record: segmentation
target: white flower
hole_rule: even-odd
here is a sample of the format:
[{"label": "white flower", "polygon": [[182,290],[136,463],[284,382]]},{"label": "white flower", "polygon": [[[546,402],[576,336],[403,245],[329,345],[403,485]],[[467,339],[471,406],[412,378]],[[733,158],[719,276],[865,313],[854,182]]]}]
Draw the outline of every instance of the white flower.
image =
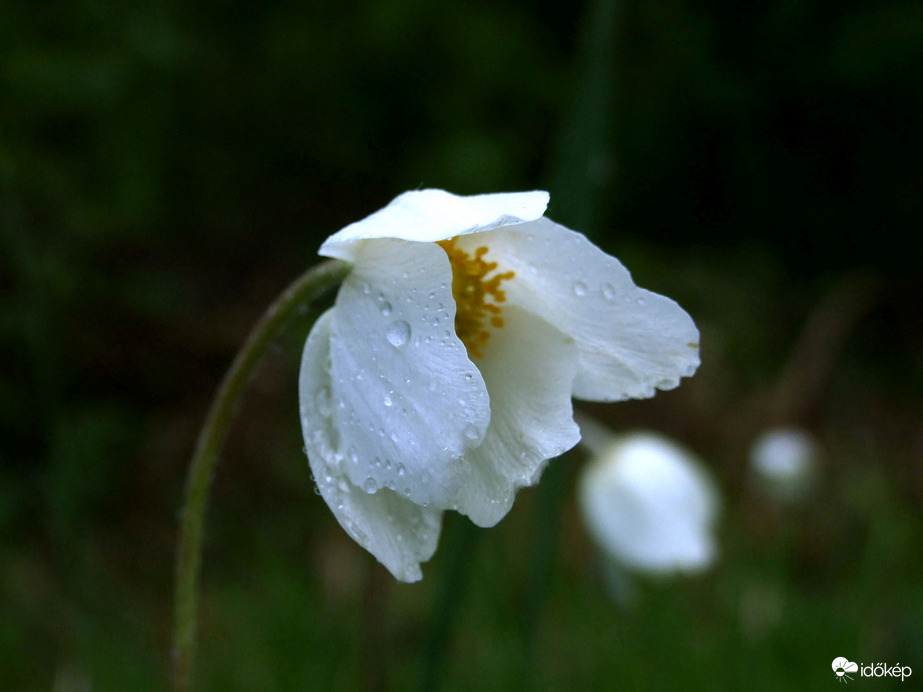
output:
[{"label": "white flower", "polygon": [[305,345],[300,380],[301,417],[306,448],[317,487],[345,530],[402,581],[419,580],[421,563],[435,552],[443,510],[456,509],[481,526],[493,526],[510,510],[517,488],[535,484],[547,460],[573,447],[580,437],[572,416],[571,397],[600,401],[653,396],[655,389],[671,389],[698,367],[698,333],[690,317],[671,300],[636,287],[624,267],[580,235],[543,217],[549,194],[534,192],[459,197],[437,189],[404,193],[385,208],[327,238],[319,254],[352,262],[353,268],[338,292],[335,305],[316,322]]},{"label": "white flower", "polygon": [[593,438],[591,447],[597,452],[581,473],[578,489],[581,513],[591,535],[610,559],[624,567],[646,572],[667,573],[675,571],[692,572],[706,569],[715,560],[716,548],[713,531],[718,511],[718,496],[710,477],[701,462],[688,452],[664,437],[651,433],[635,433],[602,439],[581,420],[581,429]]},{"label": "white flower", "polygon": [[758,488],[781,502],[789,502],[798,501],[806,495],[813,484],[817,466],[818,448],[814,438],[806,431],[794,428],[783,427],[769,430],[763,433],[754,444],[750,453],[750,463]]}]

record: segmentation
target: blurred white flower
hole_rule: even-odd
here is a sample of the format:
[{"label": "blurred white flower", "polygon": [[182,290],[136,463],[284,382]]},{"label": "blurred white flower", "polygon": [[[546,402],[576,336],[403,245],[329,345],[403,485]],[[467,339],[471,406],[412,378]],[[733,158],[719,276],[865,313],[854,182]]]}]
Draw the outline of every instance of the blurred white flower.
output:
[{"label": "blurred white flower", "polygon": [[[587,528],[606,556],[628,569],[652,573],[695,572],[708,568],[716,558],[717,549],[713,533],[719,507],[717,491],[703,464],[691,453],[664,437],[653,433],[640,432],[604,438],[594,434],[591,445],[595,453],[580,475],[578,490],[581,513]],[[581,430],[589,436],[586,424],[580,419]]]},{"label": "blurred white flower", "polygon": [[689,316],[673,301],[636,287],[625,268],[582,236],[543,217],[549,194],[534,192],[459,197],[437,189],[404,193],[385,208],[327,238],[319,253],[353,263],[352,271],[339,290],[334,307],[317,320],[305,345],[300,380],[301,417],[307,453],[318,489],[346,531],[402,581],[420,579],[420,564],[435,552],[443,510],[456,509],[481,526],[492,526],[509,511],[518,488],[536,483],[547,460],[575,446],[580,433],[572,417],[571,396],[600,402],[652,396],[656,389],[671,389],[698,367],[698,332]]},{"label": "blurred white flower", "polygon": [[811,434],[803,430],[783,427],[766,431],[758,438],[751,449],[750,456],[751,469],[757,489],[782,502],[796,501],[804,497],[809,491],[815,478],[818,462],[818,446]]}]

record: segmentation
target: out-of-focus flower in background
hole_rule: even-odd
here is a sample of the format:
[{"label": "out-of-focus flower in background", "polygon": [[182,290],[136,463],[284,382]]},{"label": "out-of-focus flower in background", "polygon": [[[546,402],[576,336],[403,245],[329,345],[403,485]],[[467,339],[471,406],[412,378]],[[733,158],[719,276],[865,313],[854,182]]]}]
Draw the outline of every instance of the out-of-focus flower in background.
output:
[{"label": "out-of-focus flower in background", "polygon": [[671,389],[698,367],[698,331],[690,317],[673,300],[637,287],[625,267],[581,235],[543,217],[549,194],[540,191],[460,197],[441,190],[420,190],[402,194],[386,207],[326,239],[319,253],[353,264],[332,308],[319,318],[306,341],[301,371],[300,402],[305,444],[316,485],[344,529],[400,579],[413,582],[421,577],[420,564],[436,551],[443,510],[458,510],[480,526],[493,526],[510,510],[517,489],[535,484],[548,460],[575,446],[581,436],[572,416],[571,396],[596,402],[653,396],[656,389]]},{"label": "out-of-focus flower in background", "polygon": [[750,451],[750,460],[751,479],[756,491],[762,493],[779,502],[786,503],[799,501],[809,494],[814,484],[818,470],[819,458],[819,445],[813,436],[805,430],[788,427],[768,429],[757,438]]},{"label": "out-of-focus flower in background", "polygon": [[605,556],[615,564],[627,570],[652,574],[691,573],[703,571],[713,564],[718,552],[714,532],[720,504],[716,486],[702,462],[692,453],[664,436],[650,432],[635,432],[623,435],[601,434],[596,425],[580,417],[580,427],[593,454],[581,473],[578,484],[580,510],[587,529]]}]

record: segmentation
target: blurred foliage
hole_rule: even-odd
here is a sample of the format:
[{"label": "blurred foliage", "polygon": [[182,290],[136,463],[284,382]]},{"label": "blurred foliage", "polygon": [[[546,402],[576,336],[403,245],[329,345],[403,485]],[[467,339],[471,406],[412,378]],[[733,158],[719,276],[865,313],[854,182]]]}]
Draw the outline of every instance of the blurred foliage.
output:
[{"label": "blurred foliage", "polygon": [[[560,517],[541,517],[535,491],[524,492],[511,515],[493,530],[476,534],[440,681],[444,689],[802,688],[828,683],[832,657],[906,663],[923,675],[921,566],[923,295],[919,278],[923,141],[923,5],[907,0],[781,0],[752,4],[707,0],[633,0],[595,7],[523,2],[153,3],[43,1],[0,5],[0,549],[0,688],[15,690],[155,690],[165,686],[176,519],[186,461],[217,381],[262,308],[311,262],[323,237],[409,188],[442,187],[461,193],[552,187],[551,216],[579,226],[631,268],[640,284],[678,299],[703,329],[703,365],[696,378],[653,400],[592,409],[618,428],[653,427],[680,438],[712,462],[726,493],[722,564],[697,580],[643,584],[638,604],[626,610],[612,603],[572,505],[573,460],[560,462],[565,504]],[[395,585],[345,536],[312,490],[297,427],[294,369],[308,325],[296,324],[254,382],[218,471],[205,558],[201,672],[208,689],[407,689],[422,679],[434,612],[455,545],[469,545],[455,516],[421,585]],[[783,421],[809,426],[828,450],[822,489],[810,507],[787,511],[761,503],[746,485],[745,448],[762,426]],[[547,589],[537,604],[531,567],[544,523],[556,524]]]}]

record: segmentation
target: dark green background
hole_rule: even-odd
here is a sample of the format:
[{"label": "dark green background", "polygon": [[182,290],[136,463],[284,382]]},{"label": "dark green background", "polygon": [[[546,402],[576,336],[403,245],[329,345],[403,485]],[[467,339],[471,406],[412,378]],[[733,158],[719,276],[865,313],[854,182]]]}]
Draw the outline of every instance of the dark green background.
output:
[{"label": "dark green background", "polygon": [[[0,685],[10,690],[155,690],[167,684],[173,548],[185,465],[218,380],[262,308],[308,266],[323,238],[410,188],[441,187],[464,194],[539,188],[553,191],[549,216],[585,232],[630,268],[639,284],[679,300],[701,328],[703,366],[693,380],[650,401],[591,408],[616,429],[651,428],[673,435],[708,460],[725,495],[721,562],[702,578],[640,583],[636,605],[623,609],[607,598],[597,558],[577,519],[572,489],[578,454],[552,465],[547,492],[527,490],[498,528],[473,534],[454,516],[421,585],[397,585],[341,531],[311,485],[298,428],[295,378],[308,320],[293,325],[252,385],[218,468],[206,544],[200,670],[206,689],[409,689],[430,674],[447,689],[803,689],[832,684],[832,658],[910,665],[923,677],[921,566],[923,311],[921,256],[923,5],[907,0],[638,1],[592,4],[501,2],[162,2],[150,4],[99,2],[6,2],[0,9]],[[827,452],[819,484],[806,507],[786,509],[766,501],[746,482],[746,449],[760,429],[789,422],[812,429]],[[439,615],[442,589],[452,589],[457,619]]]}]

